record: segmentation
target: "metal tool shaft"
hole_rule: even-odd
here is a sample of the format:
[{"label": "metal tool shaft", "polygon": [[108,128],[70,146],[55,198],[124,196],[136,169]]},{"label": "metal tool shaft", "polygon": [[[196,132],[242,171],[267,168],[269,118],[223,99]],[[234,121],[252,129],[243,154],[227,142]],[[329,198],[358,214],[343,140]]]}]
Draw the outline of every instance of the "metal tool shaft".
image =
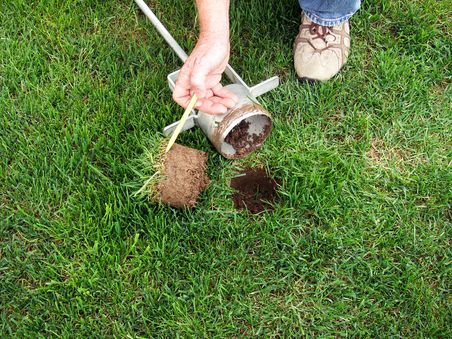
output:
[{"label": "metal tool shaft", "polygon": [[165,27],[143,0],[134,0],[143,12],[149,19],[161,35],[175,52],[184,63],[188,57],[185,52]]}]

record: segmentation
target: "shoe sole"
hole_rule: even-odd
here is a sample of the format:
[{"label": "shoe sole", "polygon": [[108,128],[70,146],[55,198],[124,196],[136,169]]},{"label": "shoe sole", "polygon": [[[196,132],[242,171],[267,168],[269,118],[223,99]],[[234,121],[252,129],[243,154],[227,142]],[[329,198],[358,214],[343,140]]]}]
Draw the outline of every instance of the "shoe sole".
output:
[{"label": "shoe sole", "polygon": [[323,80],[316,79],[305,77],[301,77],[297,76],[298,81],[303,84],[306,83],[313,85],[317,83],[319,83],[329,81],[335,78],[344,67],[345,65],[344,63],[340,68],[338,72],[329,79]]},{"label": "shoe sole", "polygon": [[308,83],[309,85],[313,85],[322,81],[319,80],[305,77],[297,77],[299,83],[304,84]]}]

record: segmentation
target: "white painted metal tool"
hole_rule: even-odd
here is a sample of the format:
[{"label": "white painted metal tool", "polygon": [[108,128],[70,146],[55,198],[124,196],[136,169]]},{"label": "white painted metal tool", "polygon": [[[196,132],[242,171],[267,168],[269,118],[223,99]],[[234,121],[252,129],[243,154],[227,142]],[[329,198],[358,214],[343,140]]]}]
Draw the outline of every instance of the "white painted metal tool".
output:
[{"label": "white painted metal tool", "polygon": [[[232,159],[241,158],[249,154],[261,146],[270,133],[272,126],[272,119],[270,113],[263,108],[257,101],[257,97],[279,86],[279,78],[276,76],[250,88],[228,63],[225,70],[226,77],[233,83],[224,87],[236,94],[239,99],[238,103],[226,113],[222,115],[214,115],[199,111],[192,110],[191,114],[186,120],[181,131],[187,130],[195,126],[199,126],[215,147],[224,157]],[[149,19],[157,30],[184,63],[188,56],[155,15],[143,0],[134,0],[143,12]],[[243,135],[244,140],[238,144],[233,142],[231,137],[236,129],[245,126],[247,127],[242,130],[248,135]],[[173,90],[179,73],[179,70],[168,75],[168,83],[171,90]],[[178,125],[178,121],[164,128],[163,133],[167,136],[171,135]]]}]

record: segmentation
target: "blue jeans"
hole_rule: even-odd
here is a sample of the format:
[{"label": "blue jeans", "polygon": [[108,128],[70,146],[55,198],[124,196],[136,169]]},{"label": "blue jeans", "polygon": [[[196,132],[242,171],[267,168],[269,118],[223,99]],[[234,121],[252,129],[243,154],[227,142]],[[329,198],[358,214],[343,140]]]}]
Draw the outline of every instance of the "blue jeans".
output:
[{"label": "blue jeans", "polygon": [[359,0],[299,0],[300,6],[307,17],[315,23],[324,26],[336,26],[346,21],[359,9],[361,1]]}]

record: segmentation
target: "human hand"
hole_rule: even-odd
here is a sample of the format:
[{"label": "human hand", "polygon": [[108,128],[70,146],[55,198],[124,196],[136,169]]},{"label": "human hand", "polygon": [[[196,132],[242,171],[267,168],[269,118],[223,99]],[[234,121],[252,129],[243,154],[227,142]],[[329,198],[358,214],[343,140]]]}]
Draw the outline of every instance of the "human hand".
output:
[{"label": "human hand", "polygon": [[220,80],[228,62],[230,49],[229,42],[227,37],[222,39],[217,36],[206,34],[202,34],[191,54],[180,71],[173,93],[173,99],[185,109],[193,93],[197,95],[198,99],[196,108],[204,112],[212,114],[223,114],[237,103],[237,97],[221,85]]}]

